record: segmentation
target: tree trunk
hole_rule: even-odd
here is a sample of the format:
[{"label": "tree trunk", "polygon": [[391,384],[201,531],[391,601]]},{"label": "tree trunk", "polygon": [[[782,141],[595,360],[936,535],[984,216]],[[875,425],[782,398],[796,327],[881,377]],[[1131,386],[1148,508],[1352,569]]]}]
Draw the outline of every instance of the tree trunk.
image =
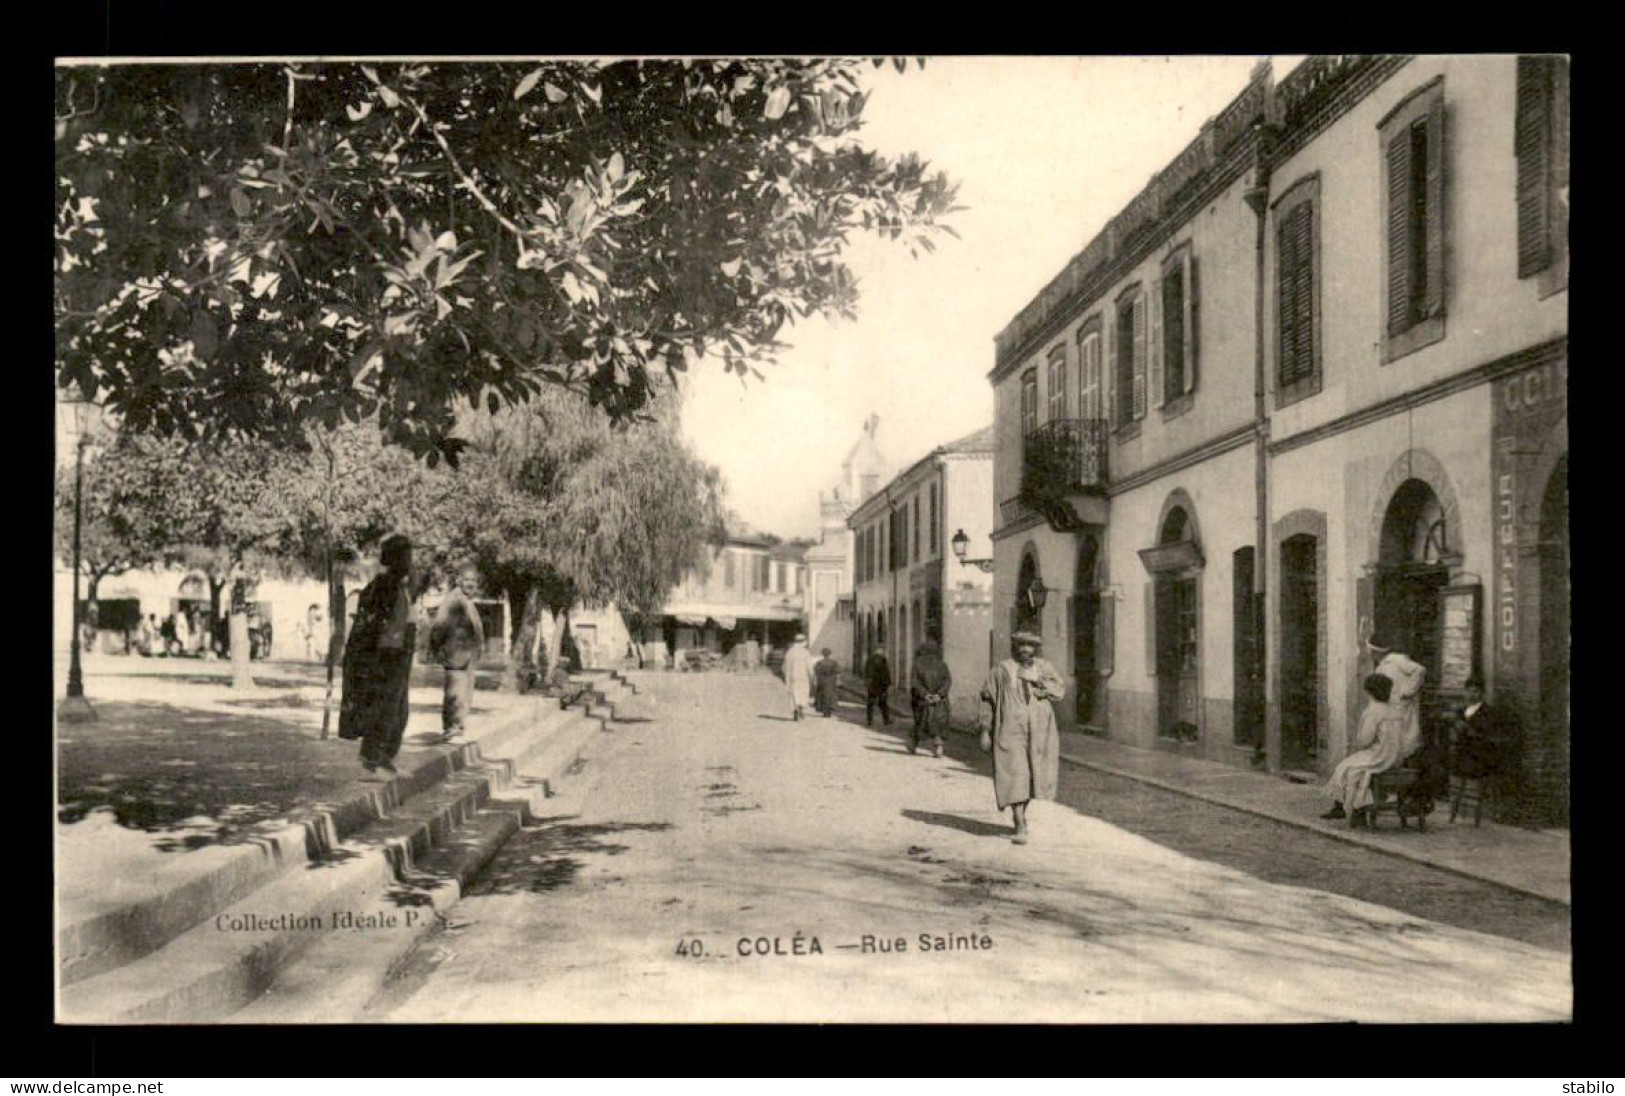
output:
[{"label": "tree trunk", "polygon": [[537,669],[534,653],[538,629],[543,606],[540,590],[533,587],[525,593],[522,612],[518,616],[518,626],[510,647],[509,660],[509,687],[511,691],[522,694],[528,691],[530,682]]},{"label": "tree trunk", "polygon": [[231,581],[231,598],[229,624],[229,651],[232,669],[232,688],[242,690],[252,690],[255,686],[251,671],[251,648],[249,636],[249,608],[246,580],[239,574],[234,574]]},{"label": "tree trunk", "polygon": [[328,585],[328,617],[330,628],[326,659],[326,689],[324,703],[322,738],[327,739],[334,706],[335,681],[342,658],[347,632],[347,597],[343,575],[329,564]]}]

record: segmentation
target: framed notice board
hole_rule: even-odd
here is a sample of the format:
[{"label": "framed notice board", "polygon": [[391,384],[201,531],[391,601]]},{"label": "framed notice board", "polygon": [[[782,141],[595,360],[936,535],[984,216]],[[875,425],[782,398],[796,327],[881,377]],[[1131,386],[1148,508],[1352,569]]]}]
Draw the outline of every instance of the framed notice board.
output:
[{"label": "framed notice board", "polygon": [[1439,672],[1438,689],[1445,693],[1462,693],[1468,679],[1478,670],[1479,642],[1481,619],[1482,587],[1477,584],[1444,587],[1439,590]]}]

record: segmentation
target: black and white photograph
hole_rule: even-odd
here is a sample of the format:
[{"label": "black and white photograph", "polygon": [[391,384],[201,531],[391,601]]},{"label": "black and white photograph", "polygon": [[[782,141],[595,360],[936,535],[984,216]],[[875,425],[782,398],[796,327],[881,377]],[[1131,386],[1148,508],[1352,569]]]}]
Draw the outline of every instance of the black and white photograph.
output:
[{"label": "black and white photograph", "polygon": [[1572,1022],[1568,419],[1570,58],[1548,53],[1099,56],[244,56],[54,58],[52,615],[55,1022],[64,1026],[588,1023],[601,1024],[1567,1024]]}]

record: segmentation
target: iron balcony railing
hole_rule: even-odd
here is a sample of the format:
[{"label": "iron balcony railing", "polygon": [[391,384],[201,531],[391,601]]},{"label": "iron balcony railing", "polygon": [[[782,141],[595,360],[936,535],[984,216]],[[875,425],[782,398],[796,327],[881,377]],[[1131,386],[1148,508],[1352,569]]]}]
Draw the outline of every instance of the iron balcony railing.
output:
[{"label": "iron balcony railing", "polygon": [[1107,441],[1110,430],[1106,419],[1056,419],[1037,427],[1025,437],[1021,498],[1033,506],[1076,492],[1104,491],[1107,484]]}]

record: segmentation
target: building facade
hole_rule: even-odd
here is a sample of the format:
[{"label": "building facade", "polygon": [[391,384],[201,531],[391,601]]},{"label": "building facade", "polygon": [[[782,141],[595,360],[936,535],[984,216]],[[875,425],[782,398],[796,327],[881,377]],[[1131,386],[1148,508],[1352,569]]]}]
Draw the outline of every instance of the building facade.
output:
[{"label": "building facade", "polygon": [[905,690],[915,651],[927,637],[938,641],[955,682],[949,701],[956,711],[971,711],[988,669],[991,576],[954,558],[952,538],[962,530],[977,551],[988,545],[993,509],[993,427],[988,427],[936,449],[878,489],[847,519],[855,544],[855,578],[851,643],[860,656],[855,669],[877,647],[885,648],[899,688]]},{"label": "building facade", "polygon": [[751,641],[770,647],[786,647],[795,633],[805,627],[804,605],[807,574],[800,547],[774,545],[768,540],[746,535],[730,535],[720,544],[708,545],[705,565],[689,570],[667,601],[658,620],[649,620],[630,638],[643,644],[645,659],[660,664],[694,650],[727,656],[737,645]]},{"label": "building facade", "polygon": [[875,493],[886,476],[888,465],[876,441],[880,418],[872,413],[864,422],[862,432],[843,461],[839,479],[826,491],[820,492],[820,541],[806,550],[807,583],[806,614],[810,646],[815,652],[828,648],[843,666],[853,666],[853,533],[846,522],[856,507]]},{"label": "building facade", "polygon": [[1558,57],[1312,57],[1277,83],[1268,65],[996,339],[996,631],[1035,625],[1072,688],[1064,720],[1129,744],[1322,777],[1348,752],[1372,633],[1390,638],[1429,669],[1424,705],[1434,729],[1473,672],[1486,677],[1494,701],[1515,714],[1522,738],[1502,813],[1549,822],[1566,821],[1568,726],[1566,331],[1567,63]]}]

